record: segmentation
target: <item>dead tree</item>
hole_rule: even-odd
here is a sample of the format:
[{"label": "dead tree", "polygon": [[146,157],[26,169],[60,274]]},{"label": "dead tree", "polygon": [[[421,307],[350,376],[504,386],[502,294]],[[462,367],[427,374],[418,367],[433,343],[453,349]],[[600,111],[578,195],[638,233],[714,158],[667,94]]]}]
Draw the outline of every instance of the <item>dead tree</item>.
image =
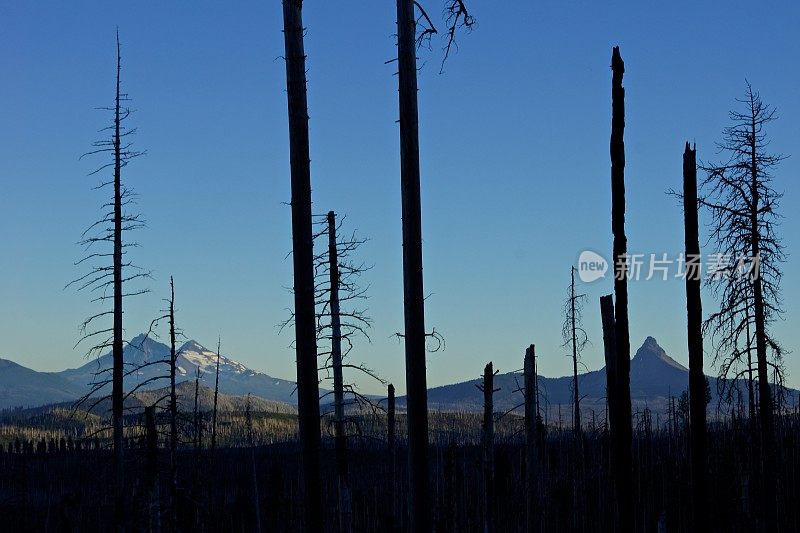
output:
[{"label": "dead tree", "polygon": [[580,396],[579,391],[578,370],[581,352],[588,343],[588,336],[582,326],[582,309],[586,298],[586,294],[577,294],[575,290],[575,273],[576,269],[571,267],[571,281],[568,296],[564,306],[564,312],[565,320],[562,326],[562,337],[564,341],[563,346],[570,346],[573,366],[573,428],[577,438],[580,438],[581,428]]},{"label": "dead tree", "polygon": [[396,407],[395,390],[394,385],[390,383],[387,389],[387,444],[389,471],[389,476],[388,483],[391,505],[389,531],[395,531],[397,524],[396,485],[396,473],[397,469],[396,452]]},{"label": "dead tree", "polygon": [[[347,461],[347,431],[351,427],[360,433],[358,416],[347,418],[347,406],[370,410],[374,415],[383,410],[381,406],[359,392],[355,383],[345,381],[344,369],[357,371],[383,384],[384,380],[364,363],[352,362],[349,358],[357,337],[362,337],[371,342],[368,331],[372,321],[367,315],[367,309],[357,304],[367,299],[368,286],[360,285],[360,277],[372,267],[356,259],[360,249],[368,240],[357,236],[355,232],[343,236],[342,228],[345,218],[337,219],[335,212],[331,211],[323,216],[317,216],[313,226],[312,241],[326,239],[324,251],[313,256],[315,290],[317,354],[321,362],[318,370],[327,374],[322,378],[332,381],[333,390],[324,394],[319,400],[324,403],[325,398],[332,394],[333,432],[338,493],[337,526],[341,531],[351,531],[352,514]],[[290,315],[281,325],[281,330],[296,322],[296,314],[290,311]],[[329,415],[330,411],[323,411],[323,417]]]},{"label": "dead tree", "polygon": [[[128,97],[121,89],[121,55],[118,31],[116,41],[116,77],[114,106],[100,109],[113,113],[112,126],[100,130],[103,135],[110,133],[110,137],[94,142],[92,150],[82,156],[99,154],[111,156],[111,161],[103,164],[89,175],[113,169],[113,175],[99,184],[96,189],[113,189],[112,199],[103,205],[104,215],[83,233],[80,245],[84,247],[86,254],[76,265],[90,265],[89,271],[68,284],[96,295],[92,302],[111,303],[111,308],[91,316],[82,323],[79,344],[84,341],[93,342],[88,355],[99,355],[110,348],[112,355],[111,378],[103,370],[90,385],[91,393],[81,401],[105,389],[110,382],[111,390],[114,475],[115,521],[118,528],[124,527],[124,431],[123,424],[125,364],[123,354],[123,301],[125,297],[143,293],[146,289],[125,290],[122,286],[138,279],[149,277],[149,273],[136,266],[126,258],[127,251],[137,243],[123,241],[123,233],[144,227],[144,223],[140,216],[125,211],[133,203],[134,193],[122,183],[122,170],[134,158],[143,154],[134,150],[129,138],[137,131],[124,125],[131,112],[127,105]],[[110,327],[98,323],[111,317]]]},{"label": "dead tree", "polygon": [[706,381],[703,369],[703,348],[700,256],[698,216],[696,149],[692,149],[687,141],[683,157],[683,202],[685,237],[685,257],[687,262],[686,279],[687,319],[687,330],[689,361],[690,431],[690,452],[692,511],[692,531],[705,531],[706,527],[705,475],[706,469]]},{"label": "dead tree", "polygon": [[[170,352],[169,359],[150,361],[147,365],[165,365],[167,369],[166,375],[158,375],[139,384],[137,388],[149,382],[162,379],[168,379],[169,383],[167,393],[161,397],[156,399],[152,406],[167,410],[169,429],[169,455],[170,477],[170,522],[173,532],[177,526],[177,501],[178,487],[177,448],[179,443],[178,428],[178,400],[176,388],[177,372],[177,360],[180,353],[177,349],[177,338],[182,335],[182,331],[176,326],[175,311],[175,296],[174,279],[170,275],[170,293],[169,298],[164,299],[166,306],[162,315],[152,321],[145,339],[151,336],[157,337],[156,330],[163,321],[167,321],[169,332],[169,342]],[[166,399],[167,403],[166,409],[161,405]]]},{"label": "dead tree", "polygon": [[170,349],[170,365],[169,369],[170,381],[170,397],[169,401],[170,423],[170,439],[171,461],[174,471],[176,467],[175,453],[178,442],[177,426],[178,410],[176,388],[176,372],[177,364],[176,337],[177,333],[175,325],[175,312],[174,281],[171,276],[170,283],[171,294],[169,302],[169,315],[168,319],[169,323]]},{"label": "dead tree", "polygon": [[216,449],[217,425],[218,404],[219,382],[219,374],[221,354],[220,356],[221,348],[221,336],[218,340],[218,345],[216,361],[214,397],[213,402],[212,425],[211,447],[212,457]]},{"label": "dead tree", "polygon": [[[603,335],[606,378],[606,389],[608,421],[611,435],[610,457],[611,471],[615,473],[616,457],[617,451],[616,447],[615,432],[620,423],[617,419],[618,411],[617,407],[616,362],[615,321],[613,295],[605,295],[600,298],[600,303]],[[616,479],[612,475],[612,480],[615,506],[617,505],[616,486]]]},{"label": "dead tree", "polygon": [[288,107],[291,179],[291,199],[293,246],[295,338],[299,429],[299,438],[302,451],[302,463],[304,527],[308,531],[319,531],[323,530],[319,447],[321,438],[319,416],[319,388],[318,384],[312,222],[308,114],[302,0],[283,0],[284,33]]},{"label": "dead tree", "polygon": [[575,288],[575,268],[571,267],[571,280],[566,301],[564,305],[564,314],[565,318],[562,329],[563,346],[571,347],[571,355],[573,366],[573,379],[572,383],[573,403],[574,460],[572,481],[573,487],[573,528],[578,531],[580,527],[577,521],[582,513],[584,468],[583,459],[583,444],[580,402],[578,367],[580,363],[580,355],[583,349],[588,343],[588,337],[582,326],[582,310],[586,298],[586,294],[577,294]]},{"label": "dead tree", "polygon": [[777,234],[779,219],[778,209],[782,194],[774,189],[772,171],[786,157],[767,152],[769,141],[764,128],[776,118],[774,109],[764,103],[748,82],[743,103],[744,110],[730,112],[731,126],[724,129],[720,150],[729,156],[724,163],[703,166],[708,175],[702,184],[703,196],[700,202],[711,215],[711,234],[720,264],[714,265],[717,275],[707,276],[720,301],[720,309],[706,320],[718,358],[721,350],[736,346],[728,363],[723,362],[721,372],[738,366],[742,353],[740,337],[752,323],[755,340],[759,398],[760,455],[762,468],[764,520],[767,530],[775,530],[778,513],[776,486],[774,415],[773,391],[769,379],[770,368],[774,370],[778,389],[782,386],[782,348],[769,331],[769,326],[782,316],[780,285],[782,274],[781,265],[785,258],[782,241]]},{"label": "dead tree", "polygon": [[615,480],[617,489],[618,519],[619,529],[624,532],[634,531],[632,463],[632,439],[630,385],[630,347],[628,313],[627,265],[628,259],[625,229],[625,152],[624,143],[625,109],[624,105],[625,91],[623,87],[624,63],[619,52],[619,47],[614,47],[612,55],[612,129],[610,143],[612,199],[612,217],[615,307],[615,376],[614,407],[616,411],[617,428],[612,427],[612,437],[615,442]]},{"label": "dead tree", "polygon": [[426,532],[431,529],[428,481],[428,427],[423,275],[422,248],[417,78],[415,4],[414,0],[397,0],[398,66],[401,181],[405,326],[405,344],[409,464],[409,531]]},{"label": "dead tree", "polygon": [[[429,531],[431,527],[428,480],[428,431],[426,358],[426,339],[424,309],[420,180],[417,66],[416,49],[429,37],[437,32],[430,18],[419,3],[414,0],[397,0],[398,92],[399,96],[400,153],[403,252],[405,347],[409,462],[409,527],[411,531]],[[445,60],[455,42],[455,35],[459,28],[471,28],[474,21],[462,0],[446,0],[445,12],[449,29],[445,55]],[[422,31],[418,34],[415,9],[419,7]]]},{"label": "dead tree", "polygon": [[484,484],[484,533],[491,533],[495,531],[495,522],[494,518],[495,502],[494,439],[494,413],[493,394],[501,389],[494,389],[493,380],[495,372],[490,361],[485,367],[482,384],[476,386],[484,393],[484,408],[482,433]]},{"label": "dead tree", "polygon": [[192,440],[195,453],[199,452],[200,446],[201,432],[201,428],[199,408],[199,383],[201,376],[201,371],[199,367],[196,370],[194,393],[193,414],[193,438]]},{"label": "dead tree", "polygon": [[329,279],[329,302],[331,333],[331,360],[333,369],[335,418],[334,422],[335,430],[335,446],[338,486],[339,532],[348,532],[352,530],[352,517],[350,493],[348,480],[347,447],[345,431],[344,404],[344,388],[342,363],[342,335],[339,294],[340,282],[335,213],[331,211],[327,214]]},{"label": "dead tree", "polygon": [[535,352],[535,347],[532,343],[526,350],[524,361],[524,395],[525,401],[524,410],[525,422],[526,476],[525,480],[526,492],[526,516],[527,532],[541,531],[541,518],[543,511],[540,504],[539,480],[540,476],[539,467],[539,410]]}]

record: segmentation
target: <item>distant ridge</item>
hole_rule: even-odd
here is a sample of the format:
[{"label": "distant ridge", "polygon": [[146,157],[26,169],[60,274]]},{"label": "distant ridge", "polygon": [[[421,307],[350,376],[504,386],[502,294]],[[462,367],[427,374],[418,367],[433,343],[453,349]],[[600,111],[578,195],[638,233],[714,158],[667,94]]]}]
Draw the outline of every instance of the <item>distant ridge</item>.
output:
[{"label": "distant ridge", "polygon": [[[653,337],[648,336],[631,360],[630,382],[633,413],[646,407],[656,414],[666,414],[670,396],[679,397],[688,387],[688,369],[669,356]],[[483,407],[483,396],[476,386],[482,380],[477,379],[433,388],[428,391],[429,409],[445,411],[480,411]],[[556,418],[560,410],[565,425],[569,424],[572,401],[572,376],[553,378],[539,376],[538,380],[543,409],[550,423],[557,423]],[[606,373],[604,368],[580,374],[578,379],[582,410],[586,413],[584,420],[590,420],[592,411],[598,420],[604,420],[606,405]],[[500,390],[494,394],[495,410],[499,412],[509,411],[522,404],[523,396],[520,390],[524,378],[519,372],[495,375],[494,383]],[[717,400],[717,378],[708,376],[712,399],[708,410],[711,414]],[[789,393],[791,402],[796,401],[798,392],[790,389]],[[405,396],[398,399],[398,405],[405,406]]]},{"label": "distant ridge", "polygon": [[[0,408],[31,407],[72,401],[83,395],[96,372],[111,366],[111,354],[106,354],[77,368],[54,373],[37,372],[6,359],[0,359]],[[653,337],[647,337],[631,361],[631,399],[634,412],[649,407],[655,414],[666,413],[669,397],[678,397],[688,386],[688,369],[668,355]],[[220,356],[220,391],[228,396],[243,397],[249,394],[262,400],[291,405],[296,405],[295,383],[252,370],[231,358]],[[217,355],[193,339],[180,346],[177,364],[179,384],[193,383],[198,368],[201,372],[202,390],[213,389]],[[480,411],[483,407],[482,395],[476,387],[480,379],[428,389],[429,409],[445,411]],[[539,384],[545,413],[552,422],[560,410],[565,421],[570,420],[569,409],[572,401],[570,376],[551,378],[539,376]],[[592,410],[596,419],[605,417],[606,377],[604,368],[579,375],[582,408],[588,414],[583,419],[590,420]],[[132,365],[168,359],[170,350],[165,344],[140,334],[125,345],[125,361]],[[495,386],[500,388],[494,398],[496,411],[508,411],[523,403],[520,388],[523,381],[521,374],[507,373],[495,376]],[[154,365],[126,378],[125,389],[130,390],[143,381],[164,373],[166,365]],[[708,377],[712,398],[711,412],[717,399],[717,378]],[[165,379],[153,381],[144,389],[148,391],[165,388],[168,383]],[[798,396],[797,391],[789,390],[789,401],[793,404]],[[405,407],[405,397],[399,397],[398,407]],[[327,395],[321,403],[329,403],[331,398]],[[322,396],[328,391],[320,390]]]}]

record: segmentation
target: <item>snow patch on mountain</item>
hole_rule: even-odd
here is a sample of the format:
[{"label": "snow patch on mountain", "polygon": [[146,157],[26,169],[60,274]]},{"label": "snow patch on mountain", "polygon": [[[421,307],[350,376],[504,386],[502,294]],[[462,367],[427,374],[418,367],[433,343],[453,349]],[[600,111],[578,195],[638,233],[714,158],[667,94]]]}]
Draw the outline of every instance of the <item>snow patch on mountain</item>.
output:
[{"label": "snow patch on mountain", "polygon": [[[218,354],[204,347],[194,340],[190,340],[183,345],[178,351],[179,356],[196,367],[199,367],[203,373],[215,373],[216,369]],[[236,374],[244,374],[250,370],[240,363],[224,356],[219,356],[220,372],[232,372]]]}]

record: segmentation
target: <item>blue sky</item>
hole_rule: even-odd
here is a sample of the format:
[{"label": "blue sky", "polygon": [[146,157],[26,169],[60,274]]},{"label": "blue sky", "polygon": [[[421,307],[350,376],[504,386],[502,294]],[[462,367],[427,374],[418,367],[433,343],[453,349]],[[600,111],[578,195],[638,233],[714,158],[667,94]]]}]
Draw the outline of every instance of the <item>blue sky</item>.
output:
[{"label": "blue sky", "polygon": [[[536,343],[543,375],[564,375],[571,369],[560,339],[561,310],[571,266],[584,248],[607,253],[611,246],[609,156],[611,47],[619,44],[626,63],[628,232],[630,251],[675,254],[682,249],[682,213],[666,190],[680,185],[683,143],[696,141],[700,159],[715,160],[715,144],[746,78],[781,115],[770,131],[775,152],[796,155],[800,133],[798,5],[784,1],[758,7],[746,2],[497,2],[471,1],[477,24],[439,74],[440,41],[421,53],[420,106],[424,249],[427,323],[446,335],[447,349],[428,358],[431,386],[477,377],[488,360],[502,372],[520,368],[525,345]],[[99,160],[78,159],[108,122],[97,108],[113,99],[114,29],[119,25],[123,48],[123,82],[133,101],[137,146],[148,154],[129,165],[125,180],[136,189],[149,227],[138,234],[137,262],[155,271],[151,294],[128,302],[125,331],[130,338],[147,327],[167,293],[169,276],[175,275],[180,323],[188,335],[211,347],[220,333],[225,353],[251,367],[285,379],[294,377],[293,332],[277,333],[291,303],[290,219],[285,79],[280,1],[264,2],[139,2],[127,5],[92,2],[2,2],[0,42],[0,236],[3,252],[0,280],[0,355],[41,371],[82,365],[83,349],[73,349],[81,319],[95,310],[86,296],[63,287],[80,272],[72,263],[81,256],[76,243],[84,227],[94,220],[105,197],[91,188],[98,179],[85,176]],[[402,328],[401,230],[395,65],[384,63],[395,56],[393,1],[306,2],[313,201],[318,214],[334,209],[370,240],[362,257],[376,266],[364,278],[371,286],[372,343],[361,342],[353,354],[404,390],[403,349],[391,335]],[[631,342],[636,347],[650,334],[678,361],[686,363],[685,304],[681,281],[636,281],[630,286]],[[799,350],[797,252],[797,155],[779,167],[775,186],[785,192],[783,233],[788,254],[784,280],[785,320],[774,328],[789,350]],[[582,286],[589,299],[584,321],[591,341],[583,360],[590,370],[603,365],[598,297],[613,290],[609,279]],[[800,355],[788,355],[789,384],[800,386]],[[441,1],[426,2],[430,13],[438,15]],[[379,390],[362,380],[364,391]],[[706,296],[705,310],[716,305]]]}]

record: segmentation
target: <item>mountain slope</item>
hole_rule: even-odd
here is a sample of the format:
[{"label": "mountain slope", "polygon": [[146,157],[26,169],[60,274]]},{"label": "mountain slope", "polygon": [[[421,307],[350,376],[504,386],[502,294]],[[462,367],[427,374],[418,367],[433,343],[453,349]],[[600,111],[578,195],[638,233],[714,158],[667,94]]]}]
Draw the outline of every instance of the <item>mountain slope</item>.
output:
[{"label": "mountain slope", "polygon": [[32,370],[6,359],[0,359],[0,408],[25,407],[33,407],[46,404],[66,401],[74,399],[81,395],[81,389],[57,374],[44,372],[39,372]]},{"label": "mountain slope", "polygon": [[[657,413],[666,413],[670,396],[679,397],[688,387],[688,369],[667,355],[653,337],[648,336],[631,361],[631,397],[633,413],[646,407]],[[428,391],[429,408],[437,410],[463,410],[478,411],[482,409],[483,396],[477,387],[481,380],[475,379],[465,382],[433,388]],[[561,414],[565,424],[569,422],[572,399],[572,376],[550,378],[539,376],[540,399],[545,415],[552,421]],[[587,420],[593,410],[596,417],[602,418],[605,414],[606,380],[605,368],[579,375],[578,379],[581,405]],[[523,404],[522,390],[523,376],[517,373],[495,375],[495,387],[501,389],[494,395],[495,411],[504,412]],[[717,378],[708,377],[713,406],[717,399]],[[398,398],[398,405],[405,406],[405,397]],[[798,391],[789,391],[791,398],[795,398]]]},{"label": "mountain slope", "polygon": [[[124,352],[126,368],[130,373],[125,379],[125,390],[131,390],[136,387],[155,389],[168,385],[167,373],[168,369],[166,362],[170,356],[169,346],[141,334],[125,345]],[[250,369],[238,362],[224,356],[220,356],[220,391],[226,394],[239,395],[252,394],[267,400],[289,403],[296,403],[296,397],[293,393],[295,388],[294,382],[273,377]],[[178,382],[194,380],[199,369],[201,374],[201,383],[213,389],[214,385],[217,359],[216,353],[204,347],[194,340],[190,340],[178,348],[176,366]],[[87,390],[99,372],[112,367],[112,355],[108,353],[78,368],[66,370],[58,374],[72,384]],[[105,393],[111,389],[109,385],[102,389]]]}]

